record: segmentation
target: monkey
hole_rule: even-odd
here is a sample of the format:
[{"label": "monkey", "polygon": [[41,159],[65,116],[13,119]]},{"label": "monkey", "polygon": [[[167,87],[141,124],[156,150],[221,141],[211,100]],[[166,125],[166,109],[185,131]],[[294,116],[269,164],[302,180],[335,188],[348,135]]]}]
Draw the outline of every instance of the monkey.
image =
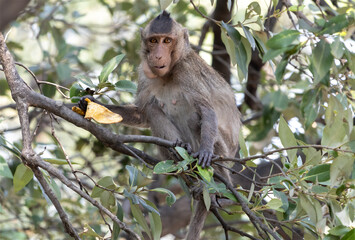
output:
[{"label": "monkey", "polygon": [[[112,111],[119,114],[123,117],[122,124],[140,127],[149,127],[154,136],[173,141],[177,140],[191,145],[192,156],[198,159],[198,164],[203,168],[211,166],[211,162],[214,155],[229,157],[235,157],[238,147],[238,140],[241,123],[241,115],[237,107],[235,97],[232,89],[219,73],[206,63],[190,46],[188,31],[173,19],[167,11],[164,11],[154,19],[141,31],[141,63],[138,69],[138,86],[134,105],[115,106],[105,105]],[[187,239],[198,239],[208,212],[201,199],[196,208],[198,212],[195,212],[192,222],[196,222],[200,225],[197,230],[189,230]],[[165,160],[171,157],[169,151],[161,150],[161,158]],[[85,110],[86,101],[80,100],[79,107]],[[216,166],[215,170],[221,172],[227,176],[223,169]]]}]

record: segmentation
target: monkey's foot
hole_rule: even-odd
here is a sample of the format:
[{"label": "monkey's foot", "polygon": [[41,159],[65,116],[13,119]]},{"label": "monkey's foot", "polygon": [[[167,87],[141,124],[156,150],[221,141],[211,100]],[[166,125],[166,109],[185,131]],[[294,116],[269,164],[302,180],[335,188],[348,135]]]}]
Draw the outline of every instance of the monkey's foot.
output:
[{"label": "monkey's foot", "polygon": [[198,165],[199,165],[203,168],[211,166],[213,156],[214,156],[212,151],[206,150],[201,150],[197,152],[192,154],[191,156],[195,158],[198,158]]}]

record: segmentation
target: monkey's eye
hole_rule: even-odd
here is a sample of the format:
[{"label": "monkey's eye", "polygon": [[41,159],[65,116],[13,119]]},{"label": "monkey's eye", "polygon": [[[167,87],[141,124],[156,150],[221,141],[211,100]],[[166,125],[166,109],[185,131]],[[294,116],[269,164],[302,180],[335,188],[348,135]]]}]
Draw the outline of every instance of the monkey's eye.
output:
[{"label": "monkey's eye", "polygon": [[172,39],[167,37],[168,38],[165,38],[163,42],[166,43],[171,43],[172,41]]},{"label": "monkey's eye", "polygon": [[157,43],[158,42],[156,38],[152,38],[148,40],[152,43]]}]

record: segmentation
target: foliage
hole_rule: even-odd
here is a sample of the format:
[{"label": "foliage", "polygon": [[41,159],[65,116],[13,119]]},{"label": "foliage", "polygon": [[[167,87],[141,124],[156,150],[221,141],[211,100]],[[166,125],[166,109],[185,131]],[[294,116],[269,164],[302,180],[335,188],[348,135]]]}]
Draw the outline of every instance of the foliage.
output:
[{"label": "foliage", "polygon": [[[266,223],[278,222],[285,234],[292,237],[292,227],[300,229],[306,239],[353,239],[355,232],[355,139],[354,120],[355,54],[354,49],[355,5],[350,1],[337,1],[336,5],[319,6],[317,1],[286,7],[280,10],[275,9],[278,1],[272,1],[272,6],[265,6],[259,1],[235,1],[232,23],[215,21],[221,28],[222,39],[231,58],[234,90],[246,120],[256,113],[241,101],[246,94],[245,88],[249,75],[248,68],[253,51],[257,50],[264,64],[257,96],[263,105],[259,117],[247,122],[243,128],[240,155],[243,159],[233,159],[243,165],[243,171],[254,169],[255,164],[272,163],[266,175],[253,174],[249,180],[250,188],[236,187],[251,210]],[[7,45],[17,61],[26,65],[37,76],[41,91],[46,97],[75,102],[83,95],[94,94],[106,103],[122,104],[132,102],[136,88],[136,69],[139,63],[139,28],[167,7],[178,20],[189,29],[193,45],[196,41],[205,19],[201,16],[214,8],[213,1],[203,1],[197,10],[186,0],[153,2],[141,1],[92,1],[35,1],[13,25],[7,40]],[[31,110],[31,127],[37,131],[31,144],[42,158],[59,169],[70,179],[78,178],[89,194],[141,235],[145,232],[151,239],[160,239],[163,227],[159,205],[173,206],[177,198],[184,196],[187,188],[183,180],[184,176],[194,179],[202,188],[202,196],[208,210],[211,206],[210,194],[233,201],[235,205],[226,207],[221,215],[226,222],[241,221],[237,228],[254,236],[258,234],[250,222],[245,222],[239,201],[227,186],[213,179],[213,168],[203,169],[195,165],[195,160],[182,148],[174,149],[183,159],[177,163],[168,159],[149,169],[138,160],[110,150],[88,133],[59,120],[53,123],[45,112]],[[51,202],[31,170],[21,162],[22,143],[18,136],[17,112],[11,109],[11,95],[4,76],[0,74],[0,227],[0,236],[4,239],[54,239],[67,237]],[[67,213],[73,225],[80,230],[82,239],[103,239],[111,236],[116,240],[122,232],[117,224],[106,220],[96,208],[69,190],[64,184],[43,170],[44,176]],[[107,126],[116,133],[150,135],[149,130],[133,129],[117,125]],[[222,228],[205,228],[205,239],[220,239],[225,235]],[[166,180],[157,188],[149,188],[153,174],[165,175]],[[149,144],[135,143],[131,145],[153,155],[156,147]],[[264,20],[276,17],[279,24],[273,29],[265,29]],[[158,205],[149,200],[148,196],[153,193],[164,194],[164,199]],[[30,87],[36,88],[26,71],[18,69]],[[274,219],[269,219],[263,214],[266,209],[276,212]],[[179,183],[184,191],[174,192],[169,187]],[[217,221],[212,215],[206,223],[213,224]],[[267,7],[274,10],[272,15],[266,16]],[[231,237],[240,235],[230,232]]]}]

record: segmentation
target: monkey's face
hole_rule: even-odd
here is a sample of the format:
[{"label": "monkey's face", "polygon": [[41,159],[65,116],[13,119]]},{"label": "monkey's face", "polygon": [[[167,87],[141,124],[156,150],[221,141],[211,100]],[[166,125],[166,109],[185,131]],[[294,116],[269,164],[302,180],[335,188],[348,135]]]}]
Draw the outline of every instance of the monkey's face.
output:
[{"label": "monkey's face", "polygon": [[170,71],[172,66],[172,55],[175,44],[175,39],[170,35],[153,35],[147,38],[145,42],[147,51],[147,62],[150,69],[152,73],[159,77],[163,77],[167,75]]}]

